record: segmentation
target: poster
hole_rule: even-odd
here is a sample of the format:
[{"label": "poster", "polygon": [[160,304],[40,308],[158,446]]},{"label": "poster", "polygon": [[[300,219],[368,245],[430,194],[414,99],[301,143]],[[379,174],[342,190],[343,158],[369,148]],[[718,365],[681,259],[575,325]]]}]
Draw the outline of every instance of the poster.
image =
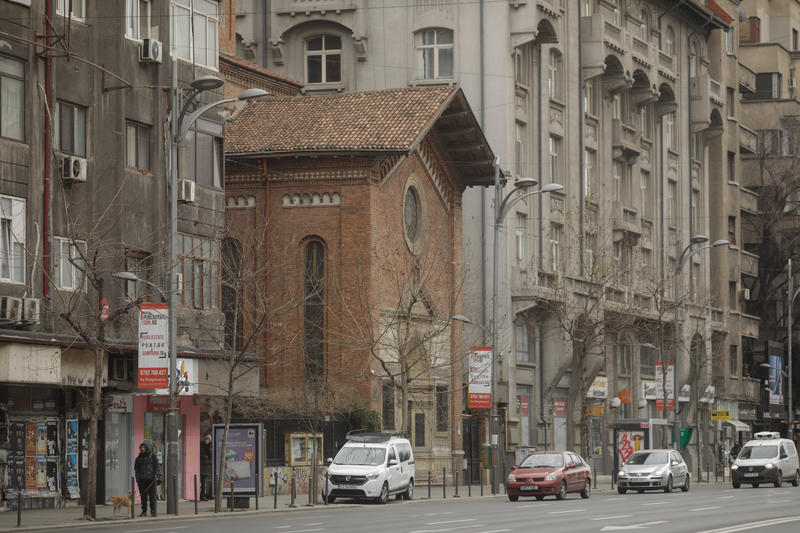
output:
[{"label": "poster", "polygon": [[567,398],[561,397],[553,397],[553,417],[567,417]]},{"label": "poster", "polygon": [[25,426],[25,490],[29,492],[37,492],[37,469],[36,460],[37,438],[37,422],[27,422]]},{"label": "poster", "polygon": [[[223,476],[225,482],[233,481],[234,491],[254,494],[256,487],[256,469],[261,467],[261,456],[259,448],[261,430],[261,426],[257,424],[231,424],[229,429],[225,455],[226,467]],[[214,458],[214,473],[220,472],[221,460],[221,448],[224,430],[224,425],[214,425],[213,432]],[[230,484],[223,490],[230,493]]]},{"label": "poster", "polygon": [[488,347],[470,347],[470,358],[468,394],[468,408],[475,408],[490,409],[492,404],[491,393],[492,367],[492,350]]},{"label": "poster", "polygon": [[769,354],[768,382],[769,396],[769,405],[783,405],[783,385],[782,364],[782,357],[778,355]]},{"label": "poster", "polygon": [[668,363],[665,383],[665,387],[667,392],[667,411],[674,411],[675,385],[675,380],[674,363]]},{"label": "poster", "polygon": [[67,491],[70,498],[78,498],[80,490],[79,487],[78,467],[78,419],[68,419],[66,422],[66,436],[65,440],[66,450],[66,477]]},{"label": "poster", "polygon": [[656,389],[655,408],[655,412],[662,412],[664,409],[664,383],[663,366],[661,362],[657,362],[655,365]]},{"label": "poster", "polygon": [[636,451],[643,449],[645,435],[643,430],[620,430],[617,434],[617,450],[619,462],[620,465],[624,464],[631,456]]},{"label": "poster", "polygon": [[168,388],[169,369],[168,330],[168,303],[143,303],[140,307],[139,319],[138,366],[138,389]]}]

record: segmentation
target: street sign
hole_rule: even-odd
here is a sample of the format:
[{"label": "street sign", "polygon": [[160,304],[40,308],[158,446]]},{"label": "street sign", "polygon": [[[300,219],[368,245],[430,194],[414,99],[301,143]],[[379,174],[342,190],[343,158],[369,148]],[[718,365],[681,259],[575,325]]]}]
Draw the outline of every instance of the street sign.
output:
[{"label": "street sign", "polygon": [[711,420],[730,420],[731,418],[730,410],[711,410]]}]

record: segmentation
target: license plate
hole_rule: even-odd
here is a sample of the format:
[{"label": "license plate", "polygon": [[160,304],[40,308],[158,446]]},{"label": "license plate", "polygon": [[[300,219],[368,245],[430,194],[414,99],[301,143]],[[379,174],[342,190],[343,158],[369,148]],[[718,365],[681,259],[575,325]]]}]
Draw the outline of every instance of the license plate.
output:
[{"label": "license plate", "polygon": [[337,488],[342,489],[352,489],[357,487],[354,485],[343,485],[339,484],[341,485],[337,485]]},{"label": "license plate", "polygon": [[745,472],[744,477],[758,477],[758,473],[746,473]]},{"label": "license plate", "polygon": [[534,485],[523,485],[525,486],[520,486],[520,491],[533,491],[538,490],[538,486]]}]

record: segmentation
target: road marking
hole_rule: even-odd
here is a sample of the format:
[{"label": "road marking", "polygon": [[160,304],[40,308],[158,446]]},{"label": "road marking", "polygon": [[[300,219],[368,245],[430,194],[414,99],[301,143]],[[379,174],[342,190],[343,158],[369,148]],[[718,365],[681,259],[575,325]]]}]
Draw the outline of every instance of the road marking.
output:
[{"label": "road marking", "polygon": [[318,526],[323,524],[321,523],[310,523],[306,524],[303,525],[307,526]]},{"label": "road marking", "polygon": [[322,528],[316,528],[312,529],[294,530],[288,533],[310,533],[318,531],[324,531],[324,529]]},{"label": "road marking", "polygon": [[590,520],[597,521],[604,520],[608,520],[633,517],[632,516],[634,515],[615,515],[617,516],[613,516],[601,517],[593,518]]},{"label": "road marking", "polygon": [[554,511],[549,512],[549,514],[561,514],[576,513],[583,512],[583,510],[581,509],[572,509],[574,510]]},{"label": "road marking", "polygon": [[658,525],[668,523],[667,521],[653,521],[655,522],[650,522],[638,524],[634,524],[623,526],[606,526],[601,529],[601,531],[626,530],[645,529],[652,525]]},{"label": "road marking", "polygon": [[737,525],[711,530],[702,531],[697,533],[733,533],[753,529],[757,529],[792,522],[800,521],[800,516],[793,516],[795,517],[790,517],[768,520]]},{"label": "road marking", "polygon": [[[158,531],[162,531],[163,533],[163,529],[146,529],[144,530],[132,530],[124,532],[126,533],[146,533]],[[171,530],[184,529],[191,527],[189,526],[173,526],[169,529]]]},{"label": "road marking", "polygon": [[709,507],[692,509],[691,511],[694,512],[704,511],[720,509],[722,507],[718,506],[713,506],[715,507]]},{"label": "road marking", "polygon": [[720,499],[730,499],[735,497],[731,495],[732,496],[722,496],[718,498]]},{"label": "road marking", "polygon": [[469,525],[465,525],[457,526],[446,528],[426,530],[418,530],[412,531],[409,533],[439,533],[452,531],[470,528],[485,527],[487,524],[471,524]]},{"label": "road marking", "polygon": [[290,525],[286,525],[282,526],[274,526],[275,529],[283,529],[291,527]]},{"label": "road marking", "polygon": [[481,532],[479,533],[501,533],[505,532],[512,531],[511,529],[501,529],[497,530],[493,530]]},{"label": "road marking", "polygon": [[615,501],[627,499],[623,497],[615,497],[613,498],[606,498],[602,500],[605,501]]},{"label": "road marking", "polygon": [[425,523],[425,525],[438,525],[455,523],[459,523],[476,521],[478,519],[472,518],[468,518],[470,519],[464,519],[452,520],[435,522]]},{"label": "road marking", "polygon": [[664,502],[655,502],[645,503],[639,504],[642,506],[648,506],[663,505],[667,505],[671,503],[671,502],[666,501]]},{"label": "road marking", "polygon": [[773,503],[773,504],[777,503],[781,503],[790,502],[794,500],[788,499],[784,500],[780,500],[768,501],[768,503]]}]

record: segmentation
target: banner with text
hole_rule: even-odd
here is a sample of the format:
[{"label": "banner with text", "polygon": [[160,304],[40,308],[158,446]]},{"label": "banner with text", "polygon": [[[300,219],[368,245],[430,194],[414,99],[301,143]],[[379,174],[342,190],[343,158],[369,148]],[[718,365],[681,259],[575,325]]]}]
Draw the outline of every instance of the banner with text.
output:
[{"label": "banner with text", "polygon": [[470,379],[468,389],[468,408],[477,408],[490,409],[492,400],[491,395],[492,365],[492,349],[488,347],[470,347]]},{"label": "banner with text", "polygon": [[138,389],[168,388],[169,367],[168,334],[168,303],[143,303],[140,308],[139,321],[138,368]]}]

